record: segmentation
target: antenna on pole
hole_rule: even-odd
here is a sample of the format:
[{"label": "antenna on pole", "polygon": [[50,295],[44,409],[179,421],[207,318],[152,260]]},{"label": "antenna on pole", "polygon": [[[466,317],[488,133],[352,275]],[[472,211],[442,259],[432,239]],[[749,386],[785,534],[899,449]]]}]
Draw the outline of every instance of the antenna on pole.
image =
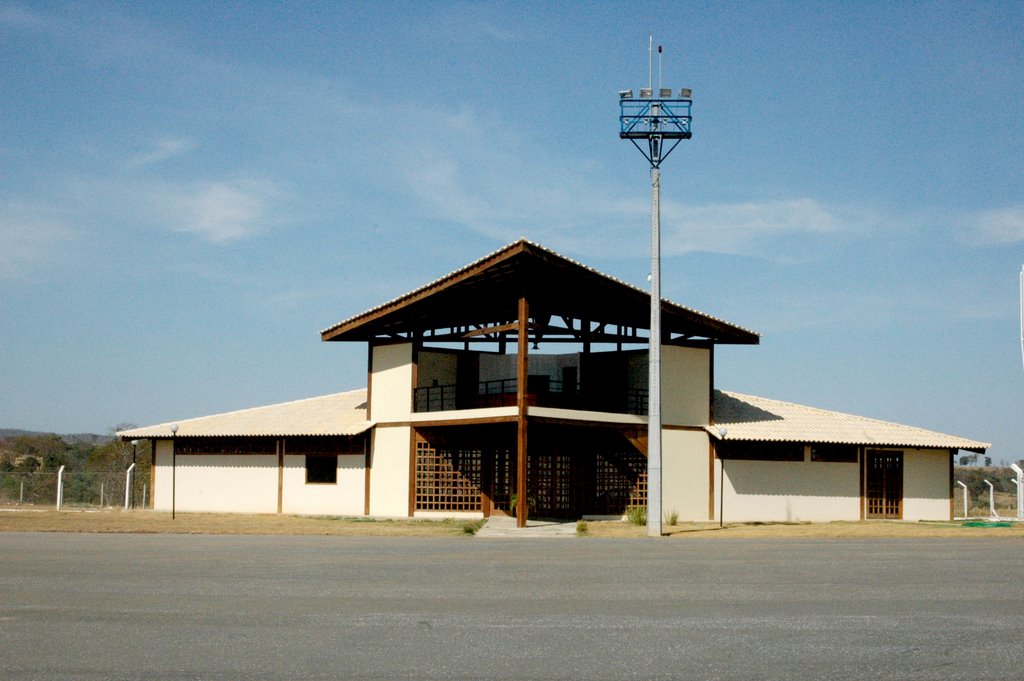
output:
[{"label": "antenna on pole", "polygon": [[[634,98],[633,90],[620,90],[620,139],[628,139],[650,163],[652,192],[651,258],[651,299],[649,345],[648,434],[647,471],[647,528],[649,536],[662,536],[662,455],[661,380],[661,342],[660,243],[660,164],[682,140],[691,138],[691,91],[685,88],[679,90],[679,98],[673,98],[671,89],[661,88],[661,46],[659,46],[659,87],[656,93],[653,88],[653,35],[649,40],[649,82],[647,88],[640,88],[639,97]],[[638,140],[646,140],[646,149]],[[666,151],[665,141],[670,144]]]},{"label": "antenna on pole", "polygon": [[649,76],[648,89],[651,89],[653,86],[653,64],[652,57],[653,39],[653,35],[649,35]]},{"label": "antenna on pole", "polygon": [[662,88],[662,47],[660,44],[658,48],[659,62],[659,92]]},{"label": "antenna on pole", "polygon": [[1020,275],[1020,295],[1021,317],[1021,340],[1022,362],[1024,364],[1024,265],[1022,268]]}]

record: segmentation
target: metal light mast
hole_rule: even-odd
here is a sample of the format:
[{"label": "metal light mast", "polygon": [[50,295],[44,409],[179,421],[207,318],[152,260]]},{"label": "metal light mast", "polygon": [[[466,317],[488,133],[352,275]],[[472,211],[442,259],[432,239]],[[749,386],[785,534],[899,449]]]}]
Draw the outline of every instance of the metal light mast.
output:
[{"label": "metal light mast", "polygon": [[[660,230],[660,165],[683,139],[691,139],[691,90],[682,88],[674,99],[672,89],[658,87],[657,96],[649,80],[649,87],[639,89],[639,97],[634,98],[633,90],[619,91],[620,107],[620,139],[628,139],[650,163],[652,192],[651,269],[651,313],[649,347],[649,415],[648,434],[647,527],[649,536],[662,536],[662,482],[661,354]],[[647,145],[641,145],[637,140],[645,140]],[[662,49],[659,45],[659,63]]]}]

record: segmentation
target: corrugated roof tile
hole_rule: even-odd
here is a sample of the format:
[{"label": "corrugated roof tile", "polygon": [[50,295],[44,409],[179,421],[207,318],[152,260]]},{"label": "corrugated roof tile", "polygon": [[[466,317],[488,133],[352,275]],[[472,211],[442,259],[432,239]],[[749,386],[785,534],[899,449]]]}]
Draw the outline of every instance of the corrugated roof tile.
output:
[{"label": "corrugated roof tile", "polygon": [[[957,449],[976,451],[988,449],[991,444],[910,426],[770,399],[725,391],[715,390],[714,417],[716,426],[727,427],[727,440],[852,444],[901,447]],[[717,436],[716,429],[712,426],[708,431]]]},{"label": "corrugated roof tile", "polygon": [[[177,421],[179,437],[202,436],[318,436],[355,435],[366,431],[374,424],[367,419],[367,389],[351,391]],[[126,439],[170,438],[172,421],[162,424],[120,431],[117,436]]]}]

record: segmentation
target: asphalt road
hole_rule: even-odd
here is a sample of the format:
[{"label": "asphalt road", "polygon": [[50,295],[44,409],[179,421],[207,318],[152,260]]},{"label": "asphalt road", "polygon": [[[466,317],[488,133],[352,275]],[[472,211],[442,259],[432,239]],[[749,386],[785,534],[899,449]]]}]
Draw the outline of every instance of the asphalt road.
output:
[{"label": "asphalt road", "polygon": [[133,535],[0,534],[0,678],[5,679],[806,679],[1024,679],[1023,543],[1010,540],[531,540]]}]

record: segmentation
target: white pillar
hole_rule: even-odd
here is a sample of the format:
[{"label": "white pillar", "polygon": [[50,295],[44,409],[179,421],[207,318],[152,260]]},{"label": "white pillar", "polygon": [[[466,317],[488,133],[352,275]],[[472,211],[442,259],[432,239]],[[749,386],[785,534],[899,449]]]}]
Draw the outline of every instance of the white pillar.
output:
[{"label": "white pillar", "polygon": [[1024,469],[1015,463],[1010,466],[1016,475],[1017,491],[1017,516],[1018,520],[1024,520],[1024,508],[1022,508],[1024,500]]},{"label": "white pillar", "polygon": [[124,508],[126,511],[129,509],[130,495],[132,484],[133,472],[137,464],[133,463],[128,467],[126,474],[125,499],[124,504]]},{"label": "white pillar", "polygon": [[63,473],[65,469],[65,465],[61,465],[58,471],[57,490],[57,496],[56,503],[57,511],[61,509],[63,501]]}]

